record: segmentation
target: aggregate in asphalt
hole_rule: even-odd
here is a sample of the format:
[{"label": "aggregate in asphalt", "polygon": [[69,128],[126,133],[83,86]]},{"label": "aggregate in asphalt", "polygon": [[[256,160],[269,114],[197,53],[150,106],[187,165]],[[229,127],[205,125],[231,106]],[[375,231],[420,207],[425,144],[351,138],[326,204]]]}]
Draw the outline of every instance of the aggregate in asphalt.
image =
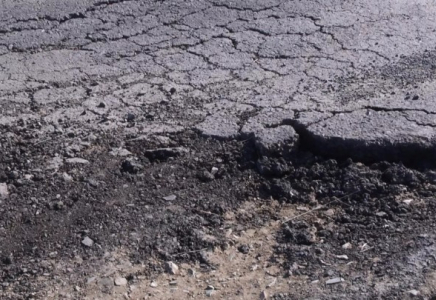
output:
[{"label": "aggregate in asphalt", "polygon": [[[241,0],[175,1],[22,1],[0,0],[0,242],[2,299],[45,298],[45,287],[36,277],[43,276],[56,280],[46,258],[65,260],[79,255],[85,258],[104,256],[105,251],[118,247],[128,248],[133,263],[146,263],[152,256],[163,261],[204,261],[197,249],[225,246],[223,215],[250,199],[278,199],[282,205],[299,204],[337,210],[327,223],[311,221],[285,222],[277,235],[276,256],[284,257],[283,270],[314,280],[323,276],[322,253],[337,250],[346,242],[369,244],[372,249],[346,255],[360,263],[352,272],[366,278],[353,281],[357,288],[314,297],[354,299],[378,298],[404,299],[404,292],[423,285],[420,296],[430,299],[436,291],[428,285],[428,274],[434,271],[433,244],[436,136],[436,39],[436,8],[432,1],[332,1]],[[253,213],[252,219],[240,220],[240,226],[262,226],[279,215]],[[386,278],[383,287],[369,288],[370,277]],[[145,273],[162,272],[162,265],[152,265]],[[299,292],[301,297],[312,297],[308,290]],[[374,264],[372,253],[384,258]],[[295,264],[305,266],[304,271],[294,269]],[[278,299],[299,297],[291,293]]]}]

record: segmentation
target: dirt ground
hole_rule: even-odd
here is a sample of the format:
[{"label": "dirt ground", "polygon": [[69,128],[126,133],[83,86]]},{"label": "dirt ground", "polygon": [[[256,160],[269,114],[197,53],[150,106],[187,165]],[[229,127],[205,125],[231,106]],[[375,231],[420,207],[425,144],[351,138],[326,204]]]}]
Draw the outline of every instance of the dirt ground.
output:
[{"label": "dirt ground", "polygon": [[[98,139],[94,135],[67,135],[61,143],[42,140],[28,130],[3,127],[1,140],[2,153],[1,164],[2,200],[0,224],[1,232],[2,282],[1,299],[196,299],[211,298],[230,299],[388,299],[433,299],[436,287],[434,231],[436,172],[422,167],[383,162],[367,165],[347,159],[340,161],[318,157],[303,150],[286,158],[261,157],[250,140],[231,141],[227,142],[199,137],[195,132],[157,137],[150,139],[117,140],[115,132]],[[171,260],[178,268],[174,275],[165,266]],[[85,245],[88,237],[93,243]]]}]

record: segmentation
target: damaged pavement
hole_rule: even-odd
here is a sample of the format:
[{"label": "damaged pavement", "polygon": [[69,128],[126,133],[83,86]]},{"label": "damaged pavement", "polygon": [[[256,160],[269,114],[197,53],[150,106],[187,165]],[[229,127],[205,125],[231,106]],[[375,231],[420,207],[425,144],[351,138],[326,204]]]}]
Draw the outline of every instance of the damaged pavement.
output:
[{"label": "damaged pavement", "polygon": [[0,0],[0,299],[158,299],[219,297],[227,299],[429,299],[436,297],[434,241],[436,174],[436,47],[436,8],[431,1],[319,1],[249,0],[165,1],[115,0],[45,1],[41,2]]}]

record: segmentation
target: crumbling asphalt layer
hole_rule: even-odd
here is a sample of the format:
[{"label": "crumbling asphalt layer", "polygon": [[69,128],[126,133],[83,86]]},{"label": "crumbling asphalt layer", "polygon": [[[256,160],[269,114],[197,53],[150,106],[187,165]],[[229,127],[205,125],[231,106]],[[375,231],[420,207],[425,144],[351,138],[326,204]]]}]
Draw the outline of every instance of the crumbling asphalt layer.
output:
[{"label": "crumbling asphalt layer", "polygon": [[[436,10],[431,1],[223,1],[47,1],[39,3],[3,0],[0,4],[0,68],[1,182],[7,184],[8,194],[1,201],[0,238],[5,299],[43,294],[38,283],[30,278],[52,273],[45,263],[48,254],[56,251],[62,257],[103,255],[108,248],[121,246],[132,248],[132,260],[142,262],[151,256],[166,260],[199,260],[199,254],[191,250],[222,245],[222,214],[249,198],[276,199],[283,203],[297,203],[333,205],[341,212],[334,219],[334,224],[353,224],[321,233],[332,249],[347,239],[360,241],[363,235],[376,253],[391,255],[392,276],[408,286],[424,280],[424,267],[409,268],[396,264],[405,257],[403,242],[392,238],[386,247],[374,246],[381,242],[380,229],[389,228],[404,235],[404,244],[424,251],[416,236],[428,234],[435,218],[433,205],[436,104],[434,97],[436,54],[435,50]],[[313,224],[286,224],[278,237],[277,255],[285,255],[288,261],[283,268],[291,268],[294,263],[319,261],[309,249],[318,239],[311,237]],[[351,297],[383,296],[401,299],[406,286],[392,284],[376,291],[355,290]],[[259,225],[275,216],[256,215],[244,222]],[[100,247],[85,250],[80,242],[89,235]],[[422,203],[416,207],[400,204],[411,195]],[[202,240],[204,230],[217,238],[214,242]],[[309,278],[320,276],[317,270],[306,267]],[[399,226],[386,227],[385,218]],[[425,270],[433,268],[434,262],[428,261]],[[363,264],[360,271],[373,268]],[[354,259],[365,261],[364,254]],[[407,272],[419,275],[411,279]]]},{"label": "crumbling asphalt layer", "polygon": [[[433,46],[434,14],[431,2],[410,3],[406,1],[371,2],[313,1],[249,1],[245,4],[222,1],[117,1],[104,2],[86,1],[57,5],[49,1],[39,5],[24,2],[4,1],[1,20],[0,51],[2,112],[1,123],[11,125],[21,118],[41,120],[44,124],[43,132],[54,128],[60,119],[68,120],[74,126],[94,128],[125,128],[124,134],[151,134],[161,132],[178,132],[195,127],[202,135],[230,139],[246,134],[262,135],[266,127],[294,123],[319,146],[312,145],[313,150],[332,149],[345,155],[371,159],[389,158],[394,147],[425,149],[434,147],[434,118],[435,110],[433,98],[434,58]],[[136,116],[134,129],[123,123],[128,112]],[[262,128],[251,128],[249,123],[252,118],[263,119]],[[244,112],[252,112],[251,119],[240,118]]]}]

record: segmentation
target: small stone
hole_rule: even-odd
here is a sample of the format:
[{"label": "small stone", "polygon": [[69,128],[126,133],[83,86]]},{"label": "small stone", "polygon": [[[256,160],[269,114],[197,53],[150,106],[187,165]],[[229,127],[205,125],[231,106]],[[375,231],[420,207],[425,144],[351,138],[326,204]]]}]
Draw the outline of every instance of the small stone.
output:
[{"label": "small stone", "polygon": [[274,278],[267,286],[267,288],[271,288],[272,287],[276,284],[277,280],[277,278]]},{"label": "small stone", "polygon": [[176,200],[177,196],[175,195],[169,195],[162,198],[167,201],[172,201]]},{"label": "small stone", "polygon": [[196,275],[196,271],[193,269],[188,269],[188,271],[187,271],[189,276],[195,277]]},{"label": "small stone", "polygon": [[56,257],[58,253],[55,251],[50,253],[49,252],[49,257],[52,258]]},{"label": "small stone", "polygon": [[9,193],[8,188],[6,183],[0,183],[0,199],[6,199],[9,195]]},{"label": "small stone", "polygon": [[211,172],[209,172],[213,175],[218,174],[216,173],[220,170],[216,167],[212,167]]},{"label": "small stone", "polygon": [[206,288],[206,290],[215,290],[215,287],[211,285],[208,285]]},{"label": "small stone", "polygon": [[170,274],[175,275],[179,273],[179,269],[178,266],[171,261],[165,263],[165,268],[166,272],[168,272]]},{"label": "small stone", "polygon": [[111,154],[113,156],[125,157],[126,156],[132,155],[132,153],[126,149],[118,148],[114,148],[108,153]]},{"label": "small stone", "polygon": [[204,172],[200,172],[198,176],[199,179],[204,182],[209,182],[214,180],[215,178],[215,177],[211,172],[207,171],[202,171]]},{"label": "small stone", "polygon": [[92,247],[94,243],[94,241],[88,237],[85,237],[82,241],[81,243],[85,246],[90,247]]},{"label": "small stone", "polygon": [[263,300],[267,300],[269,297],[268,293],[266,292],[268,291],[262,291],[260,295],[260,299]]},{"label": "small stone", "polygon": [[143,170],[143,165],[141,164],[136,160],[132,158],[128,159],[127,159],[122,162],[121,169],[124,173],[125,172],[133,174],[136,174]]},{"label": "small stone", "polygon": [[135,120],[136,116],[134,114],[130,113],[129,112],[126,116],[126,120],[129,122],[133,122]]},{"label": "small stone", "polygon": [[87,179],[86,182],[92,187],[97,188],[99,186],[99,182],[97,180],[90,178],[91,179]]},{"label": "small stone", "polygon": [[144,154],[150,161],[156,161],[154,160],[164,161],[168,160],[168,159],[173,157],[177,157],[189,152],[190,151],[186,148],[182,147],[176,147],[172,148],[164,148],[150,149],[145,151]]},{"label": "small stone", "polygon": [[348,256],[346,255],[336,255],[336,258],[343,260],[348,260]]},{"label": "small stone", "polygon": [[54,208],[57,210],[62,210],[64,207],[64,203],[61,201],[59,201],[54,204]]},{"label": "small stone", "polygon": [[122,277],[117,277],[114,281],[115,285],[118,286],[123,286],[127,285],[127,279]]},{"label": "small stone", "polygon": [[206,290],[205,293],[207,297],[211,297],[215,292],[215,290]]},{"label": "small stone", "polygon": [[417,296],[421,293],[417,290],[413,289],[411,291],[410,289],[407,293],[411,295],[412,296]]},{"label": "small stone", "polygon": [[91,277],[87,279],[87,284],[90,284],[96,281],[96,277]]},{"label": "small stone", "polygon": [[328,209],[330,210],[325,211],[325,215],[330,217],[334,216],[335,212],[333,209]]},{"label": "small stone", "polygon": [[348,242],[342,245],[343,250],[344,249],[351,249],[352,248],[352,244]]},{"label": "small stone", "polygon": [[336,284],[340,283],[344,281],[344,279],[340,277],[335,277],[337,278],[333,278],[326,281],[326,284],[329,285]]},{"label": "small stone", "polygon": [[97,107],[100,108],[105,108],[106,107],[105,103],[101,102],[100,102]]},{"label": "small stone", "polygon": [[114,281],[110,278],[101,278],[98,283],[102,291],[108,293],[106,292],[110,292],[113,289],[114,285]]},{"label": "small stone", "polygon": [[381,217],[385,216],[388,214],[385,212],[378,212],[377,211],[376,216]]},{"label": "small stone", "polygon": [[150,283],[150,287],[157,288],[155,287],[159,287],[158,286],[157,282],[153,281]]},{"label": "small stone", "polygon": [[172,281],[168,284],[172,286],[177,286],[177,281]]},{"label": "small stone", "polygon": [[79,286],[75,286],[75,290],[78,292],[81,290]]},{"label": "small stone", "polygon": [[250,249],[248,245],[244,244],[242,246],[241,244],[238,248],[238,251],[244,254],[248,254]]},{"label": "small stone", "polygon": [[309,208],[308,208],[304,206],[298,206],[296,209],[299,211],[309,211]]},{"label": "small stone", "polygon": [[67,182],[71,182],[73,181],[73,177],[68,174],[64,172],[62,175],[64,181]]},{"label": "small stone", "polygon": [[75,158],[70,158],[66,159],[66,162],[70,164],[89,164],[89,161],[81,158],[77,158],[77,157]]},{"label": "small stone", "polygon": [[12,264],[13,261],[12,256],[12,255],[8,256],[4,256],[1,258],[1,262],[6,265],[8,265]]},{"label": "small stone", "polygon": [[403,203],[407,204],[405,205],[410,205],[413,200],[414,199],[407,199],[403,200]]}]

